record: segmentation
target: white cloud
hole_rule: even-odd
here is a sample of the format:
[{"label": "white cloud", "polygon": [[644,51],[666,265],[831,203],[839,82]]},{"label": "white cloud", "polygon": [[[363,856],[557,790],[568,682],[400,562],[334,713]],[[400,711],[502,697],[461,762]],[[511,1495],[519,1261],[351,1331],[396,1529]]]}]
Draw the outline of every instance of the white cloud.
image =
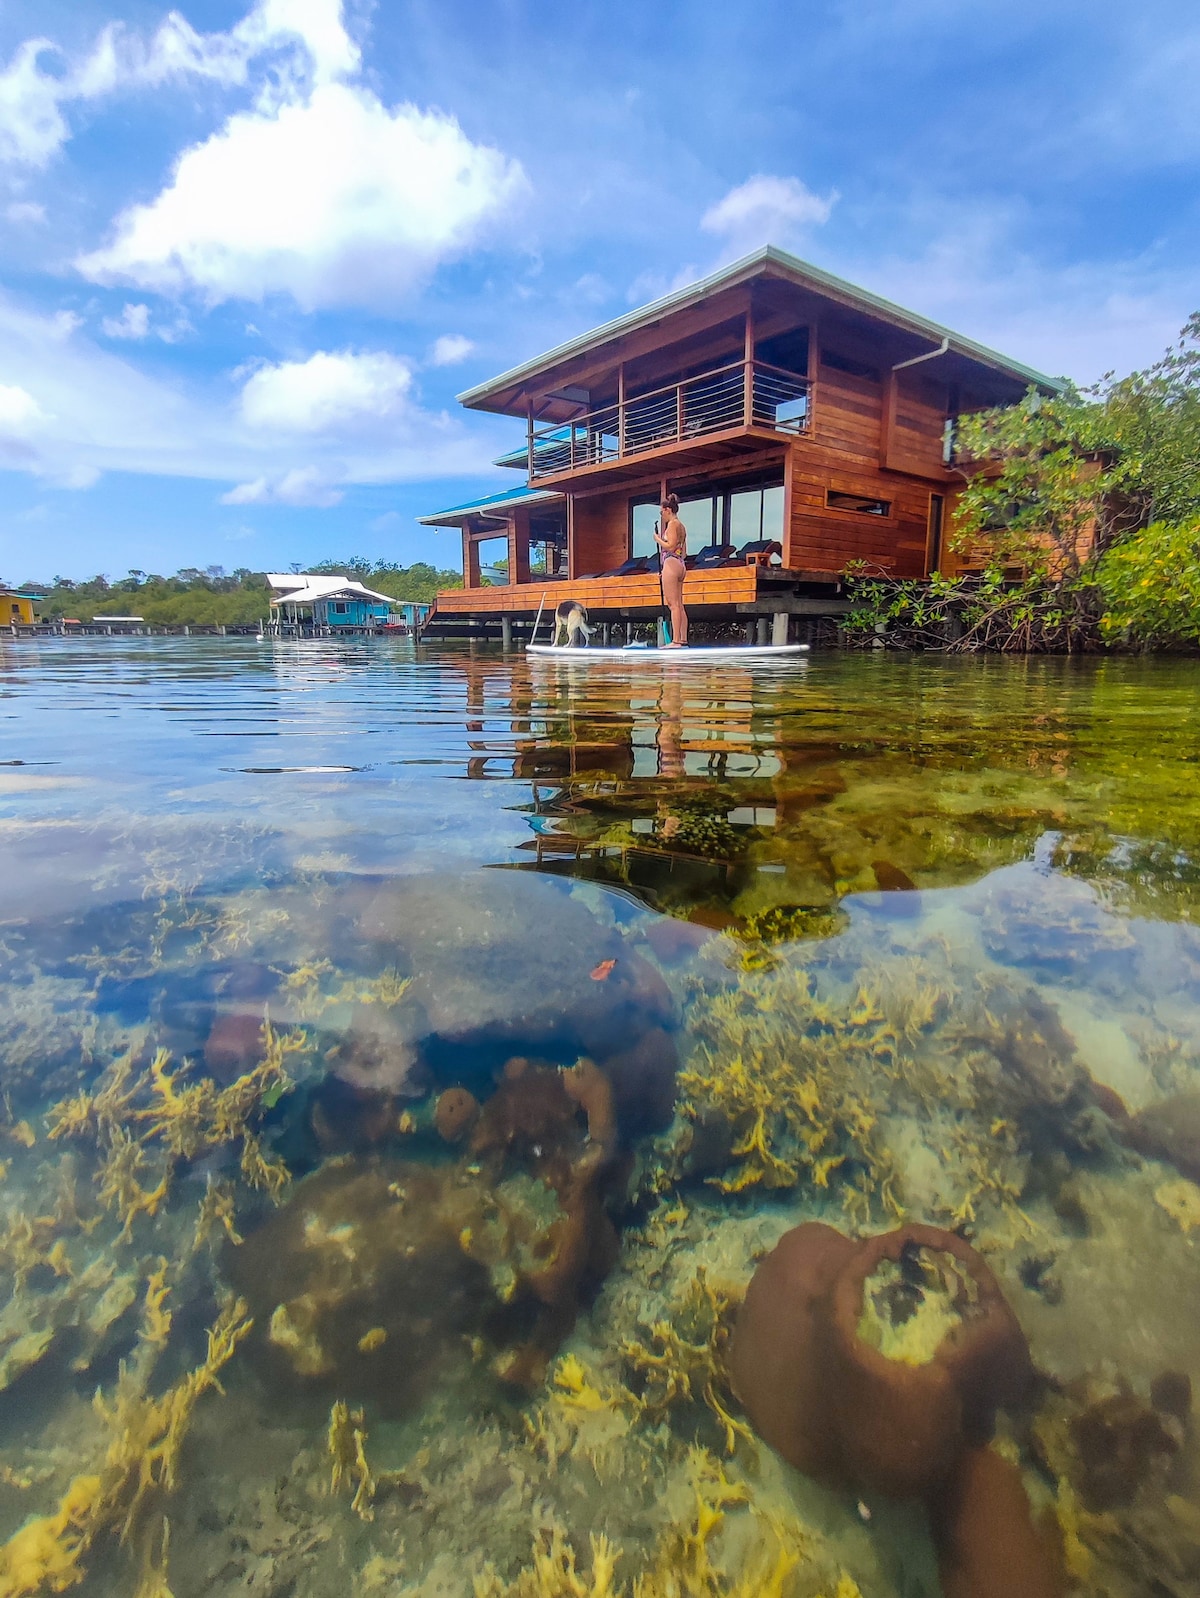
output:
[{"label": "white cloud", "polygon": [[247,84],[253,63],[272,55],[273,77],[263,89],[263,103],[297,94],[305,84],[324,84],[357,72],[361,54],[344,26],[341,0],[258,0],[249,13],[229,31],[200,34],[178,11],[172,11],[149,41],[117,22],[104,27],[88,56],[55,74],[43,70],[40,58],[58,48],[42,37],[23,42],[0,77],[0,162],[42,169],[67,141],[70,131],[62,106],[190,78],[208,79],[229,87]]},{"label": "white cloud", "polygon": [[125,303],[120,318],[105,317],[101,324],[103,333],[111,339],[126,340],[142,340],[148,336],[150,311],[148,305]]},{"label": "white cloud", "polygon": [[46,221],[46,211],[44,206],[35,202],[13,202],[6,207],[5,214],[7,220],[17,225],[29,223],[37,225]]},{"label": "white cloud", "polygon": [[321,432],[361,417],[383,421],[395,415],[404,402],[412,383],[411,369],[405,361],[384,352],[357,354],[318,352],[305,361],[265,366],[255,371],[242,389],[241,408],[246,421],[254,428],[276,428],[286,432]]},{"label": "white cloud", "polygon": [[838,196],[836,190],[824,198],[814,193],[798,178],[761,175],[753,176],[730,191],[704,213],[700,224],[704,230],[724,237],[734,252],[740,254],[769,243],[784,245],[801,237],[814,226],[821,226],[828,220]]},{"label": "white cloud", "polygon": [[232,116],[220,132],[182,154],[170,183],[152,203],[133,207],[118,219],[112,243],[76,263],[86,276],[100,282],[128,281],[167,293],[197,287],[213,303],[233,298],[257,300],[274,291],[289,292],[306,310],[333,303],[388,304],[440,261],[463,250],[525,187],[523,170],[496,150],[470,142],[453,118],[405,104],[389,112],[371,91],[325,82],[305,100]]},{"label": "white cloud", "polygon": [[442,335],[435,341],[430,353],[430,363],[435,366],[446,366],[456,364],[467,358],[475,349],[474,342],[462,335]]},{"label": "white cloud", "polygon": [[[345,484],[382,484],[487,472],[495,441],[461,419],[425,410],[414,395],[396,394],[402,380],[391,367],[372,366],[376,387],[364,382],[364,368],[355,367],[358,392],[392,393],[392,406],[377,418],[350,411],[351,387],[344,384],[321,429],[281,424],[312,421],[319,409],[319,396],[310,388],[304,403],[278,410],[270,421],[270,384],[260,426],[247,425],[240,398],[215,400],[211,390],[150,376],[125,357],[125,348],[105,348],[86,335],[73,311],[41,314],[21,308],[0,292],[0,375],[10,392],[3,402],[10,426],[4,431],[0,465],[28,472],[56,486],[83,487],[107,471],[190,477],[246,486],[262,479],[274,502],[326,500]],[[296,478],[298,437],[304,440],[301,476]],[[406,372],[400,357],[384,357]]]},{"label": "white cloud", "polygon": [[220,503],[227,505],[284,505],[292,507],[312,507],[327,508],[337,505],[343,498],[342,492],[328,484],[318,467],[292,468],[274,482],[262,477],[239,485],[220,497]]},{"label": "white cloud", "polygon": [[0,75],[0,163],[38,168],[45,166],[66,138],[67,126],[58,106],[64,89],[59,79],[41,71],[40,57],[55,48],[49,40],[36,37],[19,46],[7,68]]},{"label": "white cloud", "polygon": [[39,404],[27,390],[17,385],[0,385],[0,434],[24,436],[38,423],[46,419]]}]

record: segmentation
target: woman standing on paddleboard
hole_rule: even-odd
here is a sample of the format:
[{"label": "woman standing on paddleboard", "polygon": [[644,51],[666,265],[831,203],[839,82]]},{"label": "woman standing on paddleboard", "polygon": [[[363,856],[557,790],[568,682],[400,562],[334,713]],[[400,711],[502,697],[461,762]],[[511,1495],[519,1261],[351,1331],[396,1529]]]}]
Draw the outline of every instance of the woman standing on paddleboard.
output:
[{"label": "woman standing on paddleboard", "polygon": [[671,493],[662,500],[660,526],[653,535],[660,548],[660,572],[664,599],[669,609],[671,621],[671,643],[666,647],[675,648],[686,646],[688,639],[688,618],[683,602],[683,590],[686,573],[686,529],[678,516],[678,498]]}]

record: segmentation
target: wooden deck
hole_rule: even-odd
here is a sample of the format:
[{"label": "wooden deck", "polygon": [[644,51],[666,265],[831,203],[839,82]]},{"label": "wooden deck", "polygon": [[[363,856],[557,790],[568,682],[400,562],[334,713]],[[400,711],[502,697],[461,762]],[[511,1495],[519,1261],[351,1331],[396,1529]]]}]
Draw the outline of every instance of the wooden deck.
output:
[{"label": "wooden deck", "polygon": [[[558,578],[539,583],[536,578],[525,584],[442,591],[436,596],[436,615],[518,616],[535,615],[544,594],[547,614],[564,598],[579,600],[593,615],[607,611],[636,611],[659,612],[664,609],[658,573],[618,577],[591,577],[571,581]],[[757,569],[748,566],[689,572],[685,587],[685,602],[689,608],[753,604],[759,598],[760,584]]]}]

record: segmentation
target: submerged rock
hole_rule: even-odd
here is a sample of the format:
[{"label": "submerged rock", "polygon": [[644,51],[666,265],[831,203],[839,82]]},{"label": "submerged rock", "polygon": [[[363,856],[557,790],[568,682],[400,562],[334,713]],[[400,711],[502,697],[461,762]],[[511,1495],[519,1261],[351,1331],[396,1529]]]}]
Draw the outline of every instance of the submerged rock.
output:
[{"label": "submerged rock", "polygon": [[617,1056],[618,1108],[633,1130],[668,1119],[676,1065],[675,1050],[662,1031],[674,1024],[674,1004],[662,977],[611,927],[603,926],[565,886],[549,878],[518,872],[480,871],[464,876],[397,879],[372,890],[357,916],[357,934],[411,980],[404,1001],[387,1016],[387,1038],[372,1038],[373,1047],[343,1046],[332,1067],[358,1085],[388,1092],[406,1091],[425,1068],[437,1081],[486,1092],[506,1060],[516,1054],[565,1063],[583,1053],[601,1062]]},{"label": "submerged rock", "polygon": [[[276,1378],[312,1384],[357,1400],[369,1396],[394,1411],[406,1411],[475,1356],[491,1353],[493,1370],[506,1381],[526,1384],[539,1380],[584,1297],[603,1277],[615,1259],[615,1234],[603,1202],[616,1148],[611,1089],[602,1072],[586,1061],[566,1072],[520,1063],[478,1114],[468,1152],[456,1163],[427,1164],[411,1160],[334,1161],[298,1185],[285,1205],[230,1255],[230,1271],[255,1312],[261,1355]],[[454,1130],[466,1137],[472,1118],[459,1116]]]},{"label": "submerged rock", "polygon": [[1144,1155],[1170,1163],[1192,1180],[1200,1183],[1200,1091],[1194,1090],[1175,1094],[1138,1112],[1128,1122],[1126,1136],[1131,1145]]}]

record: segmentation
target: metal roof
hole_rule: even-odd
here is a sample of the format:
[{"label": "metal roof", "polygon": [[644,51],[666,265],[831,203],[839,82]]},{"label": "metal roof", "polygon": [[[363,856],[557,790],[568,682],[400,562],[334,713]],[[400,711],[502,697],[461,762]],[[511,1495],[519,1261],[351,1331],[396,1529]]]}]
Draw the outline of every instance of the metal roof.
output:
[{"label": "metal roof", "polygon": [[457,526],[474,515],[500,511],[519,506],[560,501],[565,497],[552,491],[531,489],[523,487],[499,492],[440,512],[417,518],[418,524],[436,526]]},{"label": "metal roof", "polygon": [[710,295],[762,273],[768,265],[781,269],[783,276],[866,313],[880,316],[889,322],[938,343],[948,339],[950,350],[1051,392],[1063,392],[1065,381],[1047,376],[820,268],[774,246],[767,246],[703,278],[555,348],[457,396],[463,406],[478,407],[496,391],[522,381],[594,347],[699,302]]},{"label": "metal roof", "polygon": [[356,580],[348,580],[338,576],[307,574],[272,574],[267,575],[271,586],[281,591],[270,599],[270,605],[291,604],[311,604],[317,601],[332,599],[369,599],[390,605],[395,602],[391,596],[371,590]]}]

